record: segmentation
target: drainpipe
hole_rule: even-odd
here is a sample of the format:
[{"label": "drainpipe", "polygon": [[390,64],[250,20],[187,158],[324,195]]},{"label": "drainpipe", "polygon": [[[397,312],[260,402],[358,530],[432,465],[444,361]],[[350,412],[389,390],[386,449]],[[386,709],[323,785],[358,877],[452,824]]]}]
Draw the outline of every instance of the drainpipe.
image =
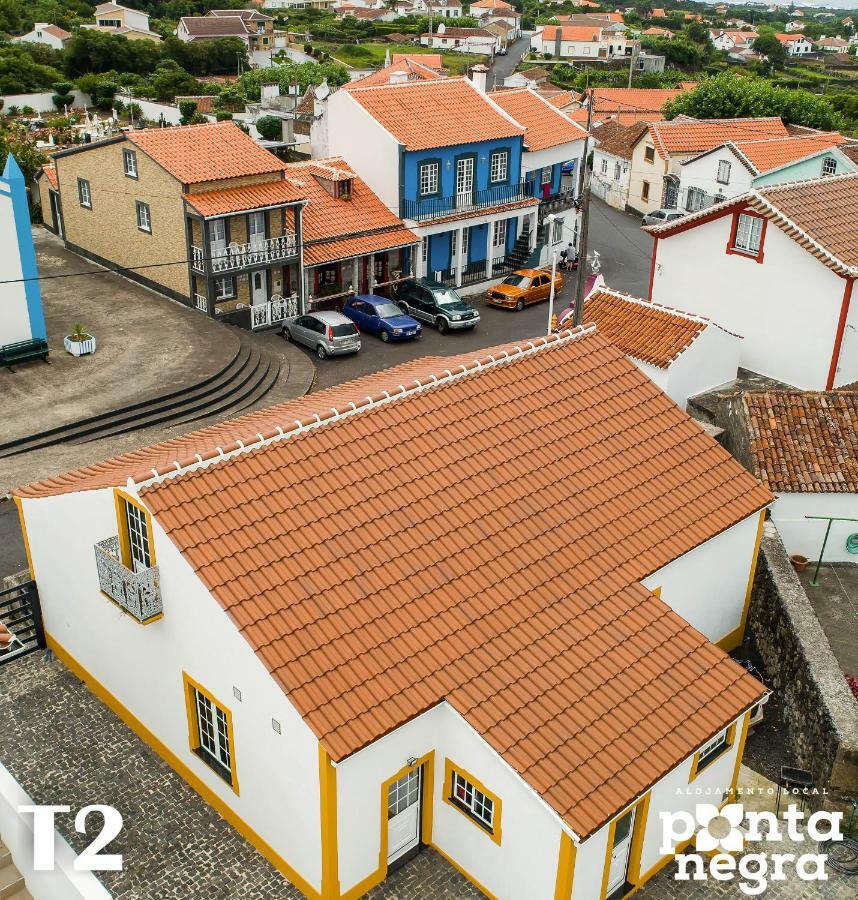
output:
[{"label": "drainpipe", "polygon": [[841,352],[850,305],[854,279],[846,281],[834,343],[832,357],[825,389],[829,391],[833,389],[837,369]]}]

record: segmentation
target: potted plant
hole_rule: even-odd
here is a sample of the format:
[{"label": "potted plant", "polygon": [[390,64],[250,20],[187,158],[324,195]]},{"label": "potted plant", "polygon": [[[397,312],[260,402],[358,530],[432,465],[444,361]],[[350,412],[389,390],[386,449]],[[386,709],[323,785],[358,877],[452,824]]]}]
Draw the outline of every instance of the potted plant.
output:
[{"label": "potted plant", "polygon": [[96,340],[94,336],[89,333],[85,325],[78,323],[73,326],[72,334],[65,337],[64,342],[65,349],[71,354],[77,357],[87,354],[95,353],[96,347]]},{"label": "potted plant", "polygon": [[798,554],[791,554],[790,560],[796,572],[803,572],[807,567],[810,561],[805,556]]}]

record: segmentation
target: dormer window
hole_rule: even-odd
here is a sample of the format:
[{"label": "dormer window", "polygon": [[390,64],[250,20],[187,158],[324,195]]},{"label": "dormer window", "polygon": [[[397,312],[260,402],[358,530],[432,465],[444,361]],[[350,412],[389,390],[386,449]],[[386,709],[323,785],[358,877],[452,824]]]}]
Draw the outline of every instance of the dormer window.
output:
[{"label": "dormer window", "polygon": [[335,182],[334,196],[339,199],[346,200],[351,200],[353,193],[353,178],[348,178]]}]

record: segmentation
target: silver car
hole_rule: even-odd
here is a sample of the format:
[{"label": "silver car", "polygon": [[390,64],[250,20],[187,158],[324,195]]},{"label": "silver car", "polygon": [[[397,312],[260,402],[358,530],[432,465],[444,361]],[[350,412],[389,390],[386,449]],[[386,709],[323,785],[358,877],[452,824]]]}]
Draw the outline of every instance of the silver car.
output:
[{"label": "silver car", "polygon": [[675,209],[659,209],[647,214],[642,217],[642,224],[643,226],[664,224],[684,217],[687,212]]},{"label": "silver car", "polygon": [[315,351],[321,360],[331,356],[342,355],[359,352],[361,346],[359,332],[354,323],[340,313],[332,311],[317,311],[285,319],[280,333],[287,340],[302,344]]}]

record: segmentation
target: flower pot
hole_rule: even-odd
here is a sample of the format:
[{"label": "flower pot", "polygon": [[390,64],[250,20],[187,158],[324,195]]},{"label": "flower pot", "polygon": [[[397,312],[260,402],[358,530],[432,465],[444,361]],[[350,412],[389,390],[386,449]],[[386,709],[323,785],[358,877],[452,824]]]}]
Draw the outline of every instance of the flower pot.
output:
[{"label": "flower pot", "polygon": [[88,334],[84,340],[74,340],[71,335],[64,338],[64,348],[71,354],[77,357],[88,354],[94,353],[96,349],[96,341],[95,337]]},{"label": "flower pot", "polygon": [[798,554],[794,554],[790,556],[790,560],[796,572],[803,572],[807,567],[809,563],[808,559],[802,555]]}]

